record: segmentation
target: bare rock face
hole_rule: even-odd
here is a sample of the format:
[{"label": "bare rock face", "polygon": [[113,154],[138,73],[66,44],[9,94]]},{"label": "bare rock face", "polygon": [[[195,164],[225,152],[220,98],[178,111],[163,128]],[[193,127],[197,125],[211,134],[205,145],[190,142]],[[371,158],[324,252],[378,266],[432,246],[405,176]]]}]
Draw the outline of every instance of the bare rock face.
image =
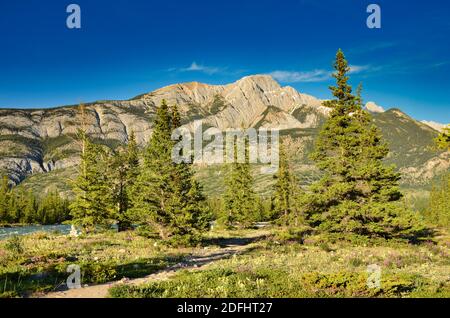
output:
[{"label": "bare rock face", "polygon": [[[35,110],[0,109],[0,174],[6,172],[14,182],[18,183],[29,175],[76,166],[79,162],[79,144],[76,139],[77,130],[83,127],[95,142],[114,148],[128,141],[129,135],[133,131],[139,144],[144,145],[150,137],[156,109],[164,98],[169,105],[178,104],[183,124],[190,128],[195,120],[202,119],[204,126],[215,127],[223,130],[229,128],[275,128],[288,131],[311,131],[321,126],[331,110],[322,105],[322,101],[312,96],[301,93],[289,86],[282,87],[269,75],[257,75],[246,77],[227,85],[211,85],[195,82],[171,85],[125,101],[99,101],[85,105],[85,111],[83,117],[77,105]],[[368,103],[367,107],[377,119],[387,139],[391,138],[394,142],[393,151],[400,150],[396,158],[402,158],[403,151],[413,158],[415,149],[423,148],[413,145],[404,150],[405,143],[400,143],[396,149],[395,141],[403,138],[407,140],[412,133],[431,141],[436,131],[423,124],[416,122],[398,110],[384,112],[382,108],[373,103]],[[421,162],[415,162],[413,168],[403,163],[400,168],[415,175],[419,174],[425,178],[433,174],[434,168],[442,171],[442,165],[436,165],[432,157],[426,155]],[[417,129],[402,136],[402,131],[396,132],[402,123]],[[311,143],[313,136],[309,135],[300,141]]]},{"label": "bare rock face", "polygon": [[[299,93],[291,87],[282,87],[268,75],[258,75],[245,77],[232,84],[224,85],[209,85],[195,82],[171,85],[126,101],[101,101],[85,105],[85,114],[83,118],[77,106],[66,106],[52,109],[32,110],[0,109],[0,170],[7,171],[15,182],[21,182],[28,174],[44,172],[76,165],[78,161],[79,146],[74,138],[83,121],[87,132],[96,142],[103,143],[111,147],[128,141],[129,134],[133,131],[139,144],[143,145],[148,141],[152,128],[152,120],[156,109],[164,99],[170,104],[178,104],[184,123],[188,124],[196,119],[203,119],[204,124],[222,129],[259,126],[284,129],[314,127],[319,124],[317,118],[325,114],[321,101],[311,96]],[[311,114],[301,122],[291,114],[297,109],[309,107]]]},{"label": "bare rock face", "polygon": [[400,169],[400,171],[404,177],[405,181],[416,184],[426,184],[428,180],[432,179],[435,175],[440,173],[444,173],[450,169],[450,152],[447,151],[443,153],[436,157],[431,158],[421,165],[416,167],[412,166]]},{"label": "bare rock face", "polygon": [[[164,98],[170,104],[178,104],[183,115],[186,122],[199,118],[209,125],[220,129],[248,127],[253,127],[269,107],[274,107],[288,114],[292,113],[295,109],[307,106],[315,108],[317,112],[323,113],[325,108],[321,106],[321,101],[311,96],[299,93],[291,87],[281,87],[271,76],[265,75],[246,76],[233,84],[223,85],[209,85],[196,82],[172,85],[141,96],[141,100],[150,107],[157,107]],[[302,123],[294,118],[287,118],[287,122],[282,125],[291,128],[308,125],[308,123]],[[281,121],[280,117],[276,122]]]},{"label": "bare rock face", "polygon": [[429,121],[423,120],[420,122],[440,132],[444,131],[444,128],[448,126],[450,124],[444,124],[432,121]]}]

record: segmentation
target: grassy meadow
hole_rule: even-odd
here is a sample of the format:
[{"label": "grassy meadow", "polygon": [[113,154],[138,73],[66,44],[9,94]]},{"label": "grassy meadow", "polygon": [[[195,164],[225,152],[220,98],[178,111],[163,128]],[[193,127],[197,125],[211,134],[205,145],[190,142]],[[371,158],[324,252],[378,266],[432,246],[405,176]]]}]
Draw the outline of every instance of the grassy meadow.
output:
[{"label": "grassy meadow", "polygon": [[[118,232],[109,231],[101,233],[73,237],[52,233],[37,233],[0,241],[0,296],[5,297],[38,297],[50,292],[64,289],[66,280],[69,275],[66,271],[69,264],[80,264],[83,287],[129,278],[143,277],[177,264],[185,263],[186,269],[180,266],[173,276],[136,285],[124,283],[115,284],[109,291],[109,297],[450,297],[450,236],[442,232],[433,239],[415,245],[399,240],[368,239],[363,237],[351,236],[300,234],[288,234],[276,227],[269,226],[262,229],[228,231],[222,230],[211,230],[199,246],[188,248],[175,248],[167,246],[159,239],[150,237],[143,231]],[[368,278],[367,265],[375,264],[381,266],[381,283],[379,288],[370,288],[367,282]],[[185,261],[204,257],[208,261],[197,264]],[[227,254],[222,251],[239,247],[239,253]],[[214,254],[220,257],[207,259]]]}]

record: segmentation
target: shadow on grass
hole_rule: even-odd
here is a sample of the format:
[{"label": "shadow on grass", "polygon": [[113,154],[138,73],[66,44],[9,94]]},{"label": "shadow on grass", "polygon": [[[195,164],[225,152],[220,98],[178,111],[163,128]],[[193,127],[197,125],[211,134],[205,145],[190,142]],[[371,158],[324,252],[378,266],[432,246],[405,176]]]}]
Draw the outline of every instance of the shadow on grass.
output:
[{"label": "shadow on grass", "polygon": [[202,245],[206,246],[211,245],[215,245],[221,247],[221,248],[237,246],[243,246],[248,245],[255,242],[263,240],[268,238],[268,235],[258,235],[260,236],[250,237],[241,237],[223,238],[225,237],[213,238],[203,239],[202,244]]},{"label": "shadow on grass", "polygon": [[37,292],[63,291],[68,290],[66,283],[67,279],[71,273],[66,272],[67,268],[70,264],[75,264],[80,266],[81,274],[81,284],[102,284],[120,280],[124,278],[132,279],[144,277],[157,272],[166,271],[173,271],[189,267],[199,267],[218,260],[229,258],[237,254],[244,254],[252,251],[257,247],[250,247],[243,249],[233,249],[233,247],[245,246],[250,244],[267,238],[266,234],[248,238],[244,237],[204,239],[202,245],[213,245],[228,249],[221,250],[210,253],[194,254],[184,254],[150,258],[140,259],[127,263],[119,264],[90,262],[88,263],[80,263],[75,260],[70,260],[66,259],[64,262],[50,266],[39,272],[22,270],[7,272],[0,274],[0,297],[14,297],[29,296]]},{"label": "shadow on grass", "polygon": [[22,271],[8,272],[0,274],[0,297],[13,297],[30,296],[32,293],[41,292],[62,291],[69,290],[65,282],[71,273],[66,272],[67,267],[71,264],[75,264],[80,266],[81,276],[81,284],[100,284],[118,280],[125,278],[134,278],[143,277],[176,264],[183,260],[184,256],[178,256],[171,256],[140,259],[132,262],[121,264],[95,263],[81,263],[73,262],[62,263],[57,266],[51,266],[40,272],[28,272]]}]

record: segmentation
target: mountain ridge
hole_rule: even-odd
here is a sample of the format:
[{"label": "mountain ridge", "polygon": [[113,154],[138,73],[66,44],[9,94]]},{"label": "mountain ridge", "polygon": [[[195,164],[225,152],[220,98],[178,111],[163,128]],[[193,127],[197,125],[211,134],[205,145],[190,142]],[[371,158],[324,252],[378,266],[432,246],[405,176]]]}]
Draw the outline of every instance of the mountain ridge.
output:
[{"label": "mountain ridge", "polygon": [[[144,145],[148,140],[152,130],[152,123],[156,108],[164,98],[170,104],[178,104],[182,118],[182,123],[188,127],[192,127],[192,121],[202,118],[204,127],[216,127],[220,129],[250,127],[278,128],[293,136],[309,150],[321,124],[325,121],[330,109],[322,105],[323,101],[311,95],[301,93],[289,86],[282,86],[269,75],[253,75],[244,77],[233,83],[222,85],[212,85],[196,82],[180,83],[167,86],[139,95],[127,100],[105,100],[85,104],[85,119],[87,132],[95,142],[114,148],[127,141],[130,133],[134,131],[139,144]],[[0,170],[7,173],[15,183],[19,183],[31,175],[75,166],[79,160],[79,150],[74,138],[81,121],[81,116],[75,104],[45,109],[0,109]],[[371,113],[374,121],[382,130],[383,134],[394,147],[391,156],[399,166],[400,171],[419,171],[430,159],[438,160],[439,164],[433,164],[433,170],[449,169],[443,162],[448,158],[426,150],[438,131],[412,118],[399,109],[389,109],[382,112]],[[432,178],[435,174],[426,169],[426,180]],[[402,162],[401,157],[410,157],[409,162]],[[306,154],[302,163],[308,162]],[[412,143],[405,146],[404,140]],[[404,142],[396,142],[396,138]]]}]

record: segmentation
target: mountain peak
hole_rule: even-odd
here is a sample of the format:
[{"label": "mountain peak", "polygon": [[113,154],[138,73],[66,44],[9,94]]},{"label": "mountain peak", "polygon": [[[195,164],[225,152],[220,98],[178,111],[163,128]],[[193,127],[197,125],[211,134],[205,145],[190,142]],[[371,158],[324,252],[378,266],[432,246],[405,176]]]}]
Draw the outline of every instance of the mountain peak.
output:
[{"label": "mountain peak", "polygon": [[274,90],[279,89],[282,87],[280,85],[272,76],[264,74],[257,74],[259,75],[254,75],[246,76],[242,78],[235,82],[237,85],[242,86],[247,85],[251,85],[255,84],[265,91],[270,91]]},{"label": "mountain peak", "polygon": [[276,81],[271,75],[265,74],[253,74],[255,75],[250,75],[242,77],[239,81],[256,81],[254,82],[261,81],[269,81],[276,82]]}]

